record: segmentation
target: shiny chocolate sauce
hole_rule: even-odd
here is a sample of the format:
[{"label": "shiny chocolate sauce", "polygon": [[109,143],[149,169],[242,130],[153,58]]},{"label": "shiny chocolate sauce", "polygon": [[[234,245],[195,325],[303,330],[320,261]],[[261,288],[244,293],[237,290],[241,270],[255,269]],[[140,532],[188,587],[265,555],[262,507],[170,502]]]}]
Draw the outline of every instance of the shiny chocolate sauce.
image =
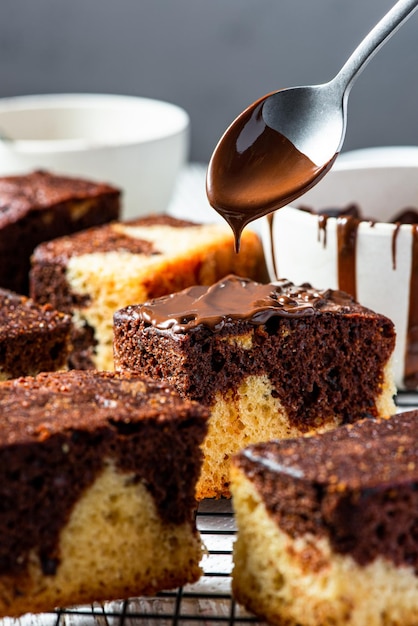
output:
[{"label": "shiny chocolate sauce", "polygon": [[[327,244],[327,226],[328,218],[334,217],[335,218],[341,219],[345,222],[349,218],[353,220],[360,218],[357,205],[352,204],[343,209],[330,208],[322,210],[320,214],[318,214],[318,241],[320,241],[322,235],[323,245],[325,248]],[[340,229],[340,234],[346,242],[343,241],[339,242],[339,248],[347,248],[349,238],[344,235],[342,229]],[[305,207],[299,207],[299,209],[307,212],[312,213],[312,209]]]},{"label": "shiny chocolate sauce", "polygon": [[408,319],[408,325],[407,342],[405,360],[405,387],[408,389],[414,389],[418,388],[418,218],[416,223],[412,224],[413,241],[412,248],[412,262],[410,284],[410,297]]},{"label": "shiny chocolate sauce", "polygon": [[357,296],[356,275],[356,244],[358,227],[360,223],[358,219],[348,216],[342,216],[337,218],[337,234],[338,256],[338,282],[339,288],[351,294],[356,300]]},{"label": "shiny chocolate sauce", "polygon": [[391,223],[402,224],[418,224],[418,210],[413,208],[406,208],[400,212],[395,216],[391,219]]},{"label": "shiny chocolate sauce", "polygon": [[343,306],[351,306],[353,302],[351,297],[342,292],[329,290],[316,290],[307,285],[296,286],[291,282],[284,279],[271,284],[262,284],[233,275],[229,276],[211,286],[194,286],[177,293],[151,301],[141,306],[138,314],[145,323],[161,330],[176,333],[186,333],[202,325],[214,332],[220,332],[227,322],[233,320],[244,320],[256,325],[265,324],[272,316],[295,317],[314,315],[316,311],[340,311]]},{"label": "shiny chocolate sauce", "polygon": [[[338,288],[352,295],[355,300],[357,296],[356,273],[356,245],[358,228],[360,223],[366,221],[373,225],[375,222],[362,216],[358,206],[353,203],[345,208],[339,209],[333,208],[321,210],[318,214],[318,239],[322,238],[324,247],[326,246],[327,236],[327,224],[329,217],[337,218],[338,275]],[[406,353],[405,351],[404,384],[407,389],[418,389],[418,210],[414,208],[406,208],[393,217],[389,222],[395,224],[391,248],[393,269],[396,269],[396,247],[399,230],[402,225],[410,225],[412,230],[412,262],[409,294],[410,292]],[[301,206],[300,210],[314,213],[309,207]],[[272,230],[273,217],[272,216],[270,226]]]},{"label": "shiny chocolate sauce", "polygon": [[234,233],[236,250],[239,250],[240,236],[244,227],[252,221],[286,205],[306,191],[329,170],[335,159],[322,166],[318,166],[302,153],[283,135],[266,124],[263,115],[263,106],[270,93],[248,107],[227,130],[216,148],[209,164],[206,185],[208,198],[211,205],[230,225]]},{"label": "shiny chocolate sauce", "polygon": [[[329,218],[337,218],[337,223],[338,275],[338,285],[340,289],[350,294],[355,298],[357,297],[356,274],[356,247],[357,233],[361,218],[358,206],[355,204],[351,204],[346,207],[341,209],[333,208],[327,208],[318,212],[318,241],[322,239],[324,248],[327,244],[327,224]],[[312,213],[312,209],[302,206],[299,209]]]},{"label": "shiny chocolate sauce", "polygon": [[389,221],[395,224],[395,228],[393,232],[392,239],[392,266],[395,271],[396,267],[396,260],[397,240],[400,228],[403,225],[409,225],[418,224],[418,210],[407,208],[399,213]]}]

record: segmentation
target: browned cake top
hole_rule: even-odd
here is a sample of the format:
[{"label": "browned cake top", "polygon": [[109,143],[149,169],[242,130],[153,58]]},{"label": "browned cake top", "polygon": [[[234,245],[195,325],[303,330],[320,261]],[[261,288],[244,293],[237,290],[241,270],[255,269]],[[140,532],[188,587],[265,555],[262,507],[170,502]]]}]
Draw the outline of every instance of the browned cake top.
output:
[{"label": "browned cake top", "polygon": [[304,438],[270,442],[251,446],[235,457],[234,462],[242,469],[258,490],[269,513],[280,527],[292,537],[308,534],[328,537],[335,552],[350,555],[362,565],[371,562],[378,556],[383,556],[398,565],[413,566],[418,573],[418,410],[399,414],[387,420],[364,420],[321,435]]},{"label": "browned cake top", "polygon": [[25,175],[0,177],[0,227],[8,223],[16,221],[31,211],[36,211],[48,208],[54,205],[72,200],[77,200],[95,197],[105,194],[120,195],[120,191],[114,187],[104,183],[98,183],[78,178],[58,175],[43,171],[36,171]]},{"label": "browned cake top", "polygon": [[112,429],[130,425],[147,420],[161,423],[186,421],[192,415],[205,416],[206,412],[195,403],[182,400],[174,390],[163,383],[152,380],[139,375],[104,372],[71,370],[67,372],[43,373],[34,378],[24,377],[0,384],[0,404],[2,415],[2,427],[0,431],[0,446],[33,441],[42,441],[60,432],[81,430],[92,431],[103,426]]},{"label": "browned cake top", "polygon": [[[37,261],[48,261],[65,263],[69,258],[97,252],[104,253],[115,251],[124,251],[134,254],[143,254],[149,256],[161,253],[151,241],[130,236],[117,228],[120,223],[116,222],[92,228],[67,236],[57,238],[39,245],[35,251],[34,255]],[[166,226],[174,228],[197,226],[197,224],[177,219],[167,215],[156,215],[136,219],[120,224],[133,227]]]},{"label": "browned cake top", "polygon": [[9,338],[21,335],[30,335],[36,332],[47,332],[59,325],[69,326],[71,322],[70,316],[54,310],[50,305],[39,305],[35,303],[30,299],[19,295],[4,289],[0,289],[0,341]]},{"label": "browned cake top", "polygon": [[215,332],[221,331],[227,322],[235,320],[245,320],[255,325],[264,324],[273,316],[290,317],[310,316],[323,312],[341,313],[367,311],[344,292],[332,290],[317,290],[308,285],[295,286],[292,282],[282,279],[270,284],[262,284],[238,276],[230,275],[211,286],[195,286],[141,305],[131,306],[116,312],[116,318],[135,317],[161,330],[169,330],[174,333],[186,333],[199,326],[204,326]]},{"label": "browned cake top", "polygon": [[252,446],[242,452],[239,462],[250,471],[252,464],[258,463],[269,473],[283,473],[298,479],[310,481],[320,485],[325,485],[338,491],[352,489],[371,489],[399,482],[418,481],[418,410],[396,415],[389,420],[368,419],[338,428],[332,431],[311,437],[270,442]]},{"label": "browned cake top", "polygon": [[198,404],[180,400],[176,393],[166,386],[140,376],[120,375],[109,372],[71,370],[67,372],[40,374],[36,378],[26,377],[0,384],[0,412],[2,416],[0,435],[0,575],[16,573],[25,569],[33,549],[38,554],[44,574],[54,574],[60,560],[60,532],[67,522],[77,501],[109,464],[124,475],[128,484],[143,484],[152,496],[160,517],[169,524],[188,523],[194,528],[195,486],[200,471],[202,456],[200,445],[206,433],[208,413]]}]

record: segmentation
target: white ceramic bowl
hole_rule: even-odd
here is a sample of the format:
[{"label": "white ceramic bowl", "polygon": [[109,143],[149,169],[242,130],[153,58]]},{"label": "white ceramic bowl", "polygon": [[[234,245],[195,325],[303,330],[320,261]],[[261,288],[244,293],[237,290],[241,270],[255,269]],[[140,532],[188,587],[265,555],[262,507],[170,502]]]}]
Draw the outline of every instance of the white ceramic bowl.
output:
[{"label": "white ceramic bowl", "polygon": [[[399,389],[418,388],[418,319],[413,319],[412,303],[415,298],[415,318],[418,305],[418,228],[407,224],[398,227],[388,221],[404,209],[411,206],[418,210],[418,147],[397,147],[359,150],[340,155],[332,169],[319,184],[294,203],[295,207],[305,206],[316,210],[345,207],[353,202],[360,206],[363,215],[377,222],[361,221],[355,239],[355,269],[353,273],[357,300],[366,306],[389,317],[394,322],[397,333],[397,341],[394,360],[395,380]],[[272,226],[264,219],[262,233],[270,275],[273,280],[277,274],[299,284],[307,281],[318,288],[347,288],[339,271],[339,263],[337,218],[328,218],[325,226],[320,224],[318,216],[292,207],[286,207],[274,213]],[[405,382],[406,367],[415,372],[416,385]],[[415,242],[415,261],[413,261],[414,238]]]},{"label": "white ceramic bowl", "polygon": [[57,173],[81,176],[94,180],[108,182],[118,186],[123,191],[123,217],[128,218],[147,213],[162,212],[167,208],[172,195],[177,176],[188,158],[190,117],[183,109],[171,103],[145,98],[131,96],[98,94],[49,94],[0,99],[0,132],[14,140],[0,142],[0,175],[27,172],[41,167]]}]

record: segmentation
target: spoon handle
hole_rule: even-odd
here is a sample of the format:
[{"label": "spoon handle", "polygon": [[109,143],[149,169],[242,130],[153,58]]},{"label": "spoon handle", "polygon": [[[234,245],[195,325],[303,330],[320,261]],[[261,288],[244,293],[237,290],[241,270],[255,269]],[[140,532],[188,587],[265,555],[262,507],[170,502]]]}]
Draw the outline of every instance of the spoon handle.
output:
[{"label": "spoon handle", "polygon": [[342,93],[348,92],[357,76],[364,68],[367,63],[396,30],[407,20],[418,7],[418,0],[399,0],[383,17],[356,48],[336,76],[331,82],[340,88]]}]

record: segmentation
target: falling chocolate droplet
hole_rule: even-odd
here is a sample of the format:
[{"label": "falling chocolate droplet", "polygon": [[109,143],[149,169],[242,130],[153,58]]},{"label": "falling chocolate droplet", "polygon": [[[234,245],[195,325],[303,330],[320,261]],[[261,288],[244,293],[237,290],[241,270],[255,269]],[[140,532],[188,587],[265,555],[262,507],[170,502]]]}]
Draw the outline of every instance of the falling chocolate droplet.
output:
[{"label": "falling chocolate droplet", "polygon": [[235,236],[236,249],[238,252],[241,233],[245,226],[252,221],[288,204],[315,184],[331,168],[336,156],[324,166],[319,167],[303,154],[283,135],[267,125],[263,117],[263,107],[268,95],[260,99],[245,110],[226,132],[216,148],[209,164],[206,184],[208,200],[215,210],[230,224]]}]

